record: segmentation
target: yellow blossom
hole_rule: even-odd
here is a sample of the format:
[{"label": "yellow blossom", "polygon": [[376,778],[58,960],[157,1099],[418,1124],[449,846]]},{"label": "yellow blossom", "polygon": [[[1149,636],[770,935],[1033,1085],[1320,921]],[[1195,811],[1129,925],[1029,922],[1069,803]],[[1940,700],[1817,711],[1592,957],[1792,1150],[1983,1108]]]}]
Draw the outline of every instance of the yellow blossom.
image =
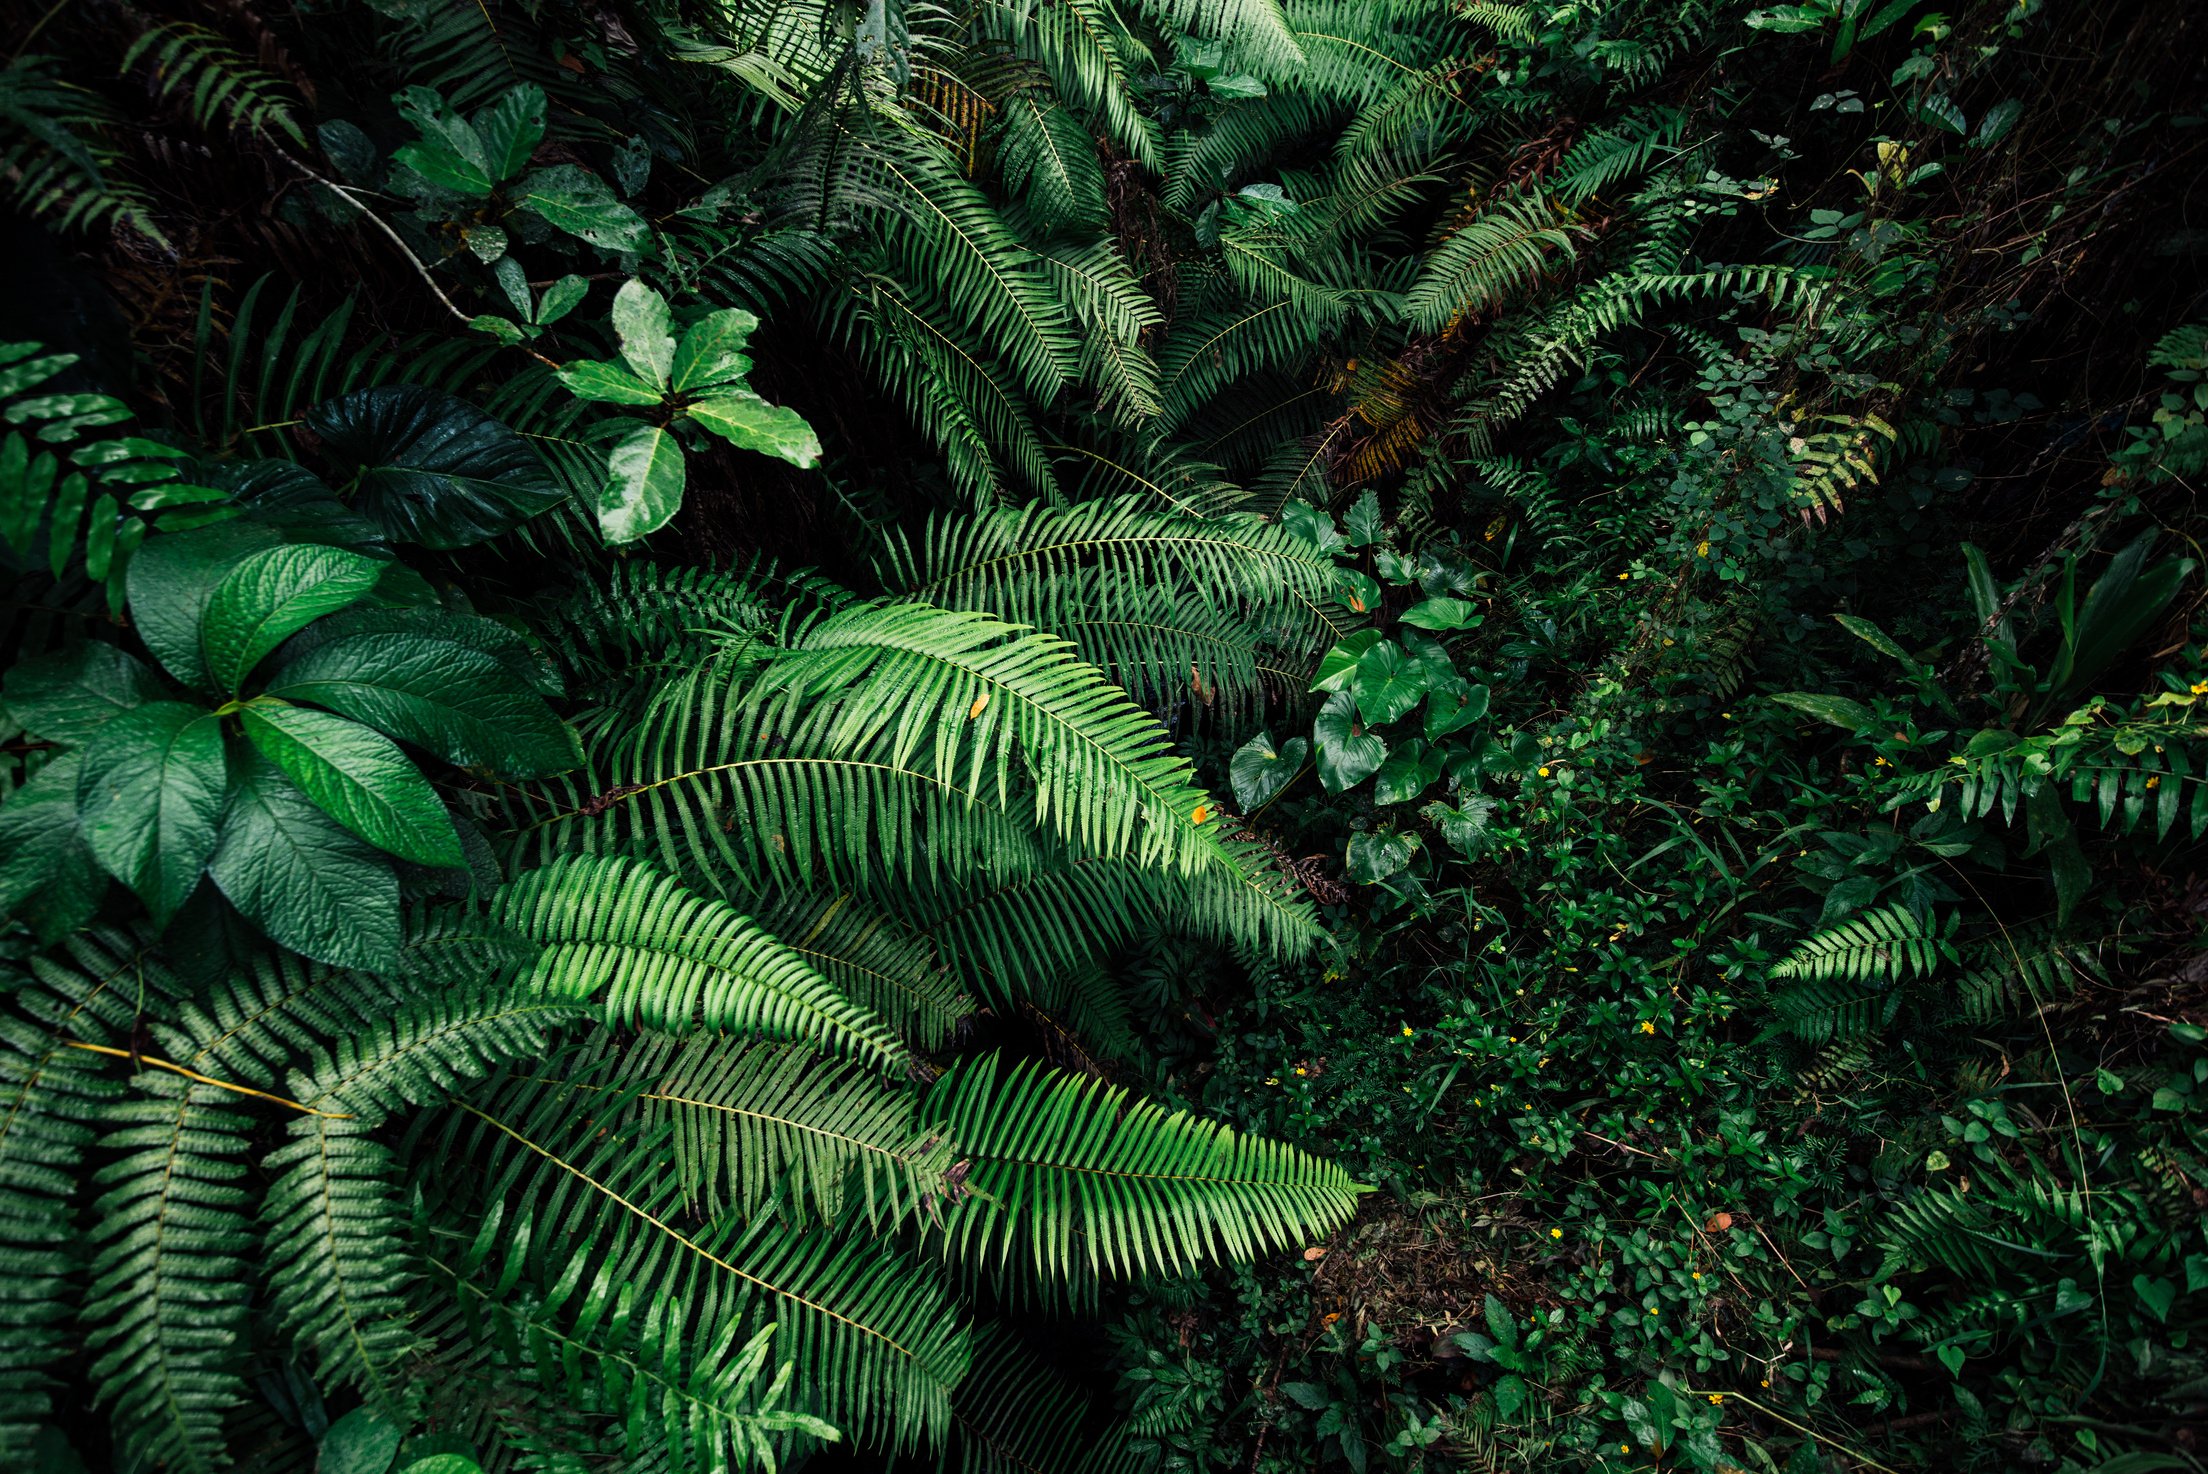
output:
[{"label": "yellow blossom", "polygon": [[1708,1395],[1708,1401],[1713,1405],[1721,1404],[1722,1400],[1722,1394],[1713,1393]]},{"label": "yellow blossom", "polygon": [[1697,557],[1704,557],[1708,556],[1711,544],[1706,538],[1697,544],[1695,550]]},{"label": "yellow blossom", "polygon": [[1656,1027],[1652,1021],[1643,1021],[1639,1027],[1641,1032],[1645,1034],[1654,1034],[1656,1031]]},{"label": "yellow blossom", "polygon": [[1299,1076],[1305,1076],[1307,1073],[1306,1067],[1295,1067],[1294,1073]]},{"label": "yellow blossom", "polygon": [[1550,1231],[1552,1239],[1561,1239],[1563,1236],[1563,1229],[1553,1227]]},{"label": "yellow blossom", "polygon": [[1545,778],[1551,776],[1551,770],[1548,766],[1543,766],[1538,769],[1538,776]]},{"label": "yellow blossom", "polygon": [[1412,1037],[1414,1033],[1413,1028],[1407,1024],[1402,1027],[1401,1032],[1403,1037]]}]

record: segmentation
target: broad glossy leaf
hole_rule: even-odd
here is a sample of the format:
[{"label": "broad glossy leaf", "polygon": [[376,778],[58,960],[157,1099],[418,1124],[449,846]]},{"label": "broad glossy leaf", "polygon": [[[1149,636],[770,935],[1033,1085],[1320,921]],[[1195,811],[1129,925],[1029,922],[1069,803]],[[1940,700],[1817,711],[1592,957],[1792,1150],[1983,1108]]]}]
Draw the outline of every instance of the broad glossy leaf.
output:
[{"label": "broad glossy leaf", "polygon": [[1497,805],[1495,800],[1477,795],[1464,795],[1455,807],[1436,802],[1426,806],[1422,814],[1436,824],[1444,841],[1466,859],[1475,858],[1485,844],[1491,817]]},{"label": "broad glossy leaf", "polygon": [[49,943],[83,926],[93,915],[109,882],[84,839],[78,819],[78,789],[82,763],[82,750],[71,750],[53,757],[0,805],[0,915],[21,915],[41,943]]},{"label": "broad glossy leaf", "polygon": [[561,367],[556,372],[560,382],[579,398],[597,402],[639,406],[657,405],[664,397],[663,393],[622,365],[593,360],[577,360]]},{"label": "broad glossy leaf", "polygon": [[337,824],[272,765],[254,756],[233,784],[224,810],[219,843],[208,868],[212,880],[236,909],[278,943],[317,961],[369,970],[388,969],[397,963],[400,933],[397,879],[387,860]]},{"label": "broad glossy leaf", "polygon": [[536,305],[534,320],[539,325],[551,325],[567,315],[584,300],[588,291],[588,282],[580,275],[570,274],[560,278],[547,287]]},{"label": "broad glossy leaf", "polygon": [[363,605],[319,621],[291,641],[283,652],[284,669],[324,643],[360,634],[401,633],[448,641],[491,655],[517,683],[544,696],[563,695],[563,687],[557,671],[516,630],[496,620],[455,612],[443,607],[376,608]]},{"label": "broad glossy leaf", "polygon": [[212,712],[181,702],[153,702],[113,718],[86,746],[77,795],[81,827],[93,855],[107,872],[138,893],[158,923],[165,923],[191,892],[214,847],[227,777],[220,721]]},{"label": "broad glossy leaf", "polygon": [[389,1474],[407,1429],[369,1405],[354,1409],[330,1425],[318,1448],[316,1474]]},{"label": "broad glossy leaf", "polygon": [[640,379],[662,390],[668,385],[675,351],[671,312],[663,296],[640,280],[631,279],[618,290],[611,311],[611,322],[617,333],[623,358]]},{"label": "broad glossy leaf", "polygon": [[1362,832],[1353,835],[1349,840],[1345,857],[1345,866],[1349,879],[1360,884],[1373,884],[1399,873],[1407,867],[1416,852],[1417,840],[1413,834]]},{"label": "broad glossy leaf", "polygon": [[759,321],[752,313],[739,309],[724,309],[705,315],[687,329],[675,354],[671,372],[673,389],[686,392],[730,382],[748,373],[752,361],[742,352]]},{"label": "broad glossy leaf", "polygon": [[326,641],[285,664],[269,681],[265,693],[287,701],[325,706],[434,753],[455,765],[487,768],[514,777],[539,777],[576,767],[582,756],[573,733],[551,708],[492,655],[455,640],[408,632],[391,631],[349,635]]},{"label": "broad glossy leaf", "polygon": [[205,686],[209,683],[200,639],[204,613],[217,588],[232,568],[252,555],[279,543],[276,532],[250,521],[233,520],[185,532],[152,537],[138,551],[127,570],[126,583],[131,616],[139,636],[171,674],[188,685]]},{"label": "broad glossy leaf", "polygon": [[1772,699],[1835,726],[1852,731],[1868,725],[1872,719],[1872,712],[1862,704],[1851,699],[1837,696],[1802,692],[1773,693]]},{"label": "broad glossy leaf", "polygon": [[1305,501],[1291,500],[1283,508],[1280,515],[1281,524],[1289,533],[1315,545],[1322,553],[1335,553],[1348,548],[1347,540],[1336,528],[1331,517],[1325,510]]},{"label": "broad glossy leaf", "polygon": [[1490,708],[1490,689],[1484,685],[1476,685],[1458,678],[1444,684],[1436,685],[1429,694],[1425,718],[1425,734],[1430,739],[1437,739],[1455,732],[1483,718]]},{"label": "broad glossy leaf", "polygon": [[304,424],[345,467],[354,504],[394,537],[442,550],[482,542],[559,503],[564,493],[534,451],[510,429],[454,396],[413,385],[390,385],[355,391],[310,410]]},{"label": "broad glossy leaf", "polygon": [[1351,546],[1365,546],[1378,542],[1382,534],[1382,514],[1377,494],[1369,489],[1363,492],[1345,515],[1344,523]]},{"label": "broad glossy leaf", "polygon": [[1441,775],[1441,755],[1422,740],[1412,739],[1393,750],[1379,770],[1375,781],[1374,801],[1384,805],[1405,803],[1413,800]]},{"label": "broad glossy leaf", "polygon": [[481,143],[490,175],[495,182],[513,178],[523,170],[546,132],[546,97],[535,84],[521,84],[473,115],[472,123]]},{"label": "broad glossy leaf", "polygon": [[1352,787],[1377,771],[1387,756],[1387,745],[1378,735],[1362,729],[1352,697],[1346,692],[1337,692],[1329,697],[1314,720],[1318,775],[1328,791],[1338,793]]},{"label": "broad glossy leaf", "polygon": [[1379,642],[1381,636],[1377,630],[1360,630],[1352,633],[1323,655],[1310,690],[1314,692],[1332,692],[1344,690],[1354,677],[1359,658]]},{"label": "broad glossy leaf", "polygon": [[1297,736],[1276,748],[1269,733],[1261,731],[1236,751],[1230,763],[1230,781],[1238,804],[1244,813],[1251,813],[1272,800],[1293,780],[1309,756],[1310,746],[1308,739]]},{"label": "broad glossy leaf", "polygon": [[708,430],[735,445],[770,455],[804,469],[817,465],[823,449],[813,428],[795,410],[771,404],[750,391],[723,389],[688,406],[689,415]]},{"label": "broad glossy leaf", "polygon": [[496,180],[483,139],[474,126],[457,115],[434,89],[417,86],[405,89],[393,98],[401,115],[419,130],[422,141],[397,150],[395,159],[441,189],[478,197],[489,195]]},{"label": "broad glossy leaf", "polygon": [[1471,628],[1482,622],[1483,617],[1469,601],[1451,597],[1438,597],[1424,600],[1404,612],[1400,622],[1429,631],[1453,631]]},{"label": "broad glossy leaf", "polygon": [[116,715],[164,697],[164,684],[153,670],[116,647],[94,639],[71,649],[31,658],[6,672],[4,692],[8,709],[27,731],[46,741],[67,745],[84,742]]},{"label": "broad glossy leaf", "polygon": [[1360,712],[1368,723],[1379,725],[1395,721],[1410,711],[1427,694],[1420,670],[1401,649],[1392,643],[1384,642],[1371,647],[1359,658],[1350,688]]},{"label": "broad glossy leaf", "polygon": [[610,545],[634,541],[664,526],[680,507],[685,483],[683,451],[672,435],[660,427],[639,423],[611,448],[608,457],[608,475],[601,489],[597,513],[603,539]]},{"label": "broad glossy leaf", "polygon": [[239,712],[247,736],[300,790],[347,829],[390,853],[429,866],[458,867],[465,862],[451,818],[426,778],[395,744],[375,731],[345,718],[307,708],[256,702]]},{"label": "broad glossy leaf", "polygon": [[[466,156],[444,138],[403,145],[393,153],[393,160],[438,189],[474,198],[487,198],[493,191],[495,182],[480,161]],[[419,194],[418,188],[408,188],[408,194]],[[473,151],[480,156],[482,147],[478,144]]]},{"label": "broad glossy leaf", "polygon": [[211,679],[220,690],[233,695],[256,664],[282,642],[314,620],[357,601],[375,587],[388,565],[357,553],[323,545],[291,544],[255,553],[233,568],[218,586],[209,603],[202,627],[202,655]]},{"label": "broad glossy leaf", "polygon": [[577,165],[559,165],[534,171],[525,178],[518,202],[534,211],[557,228],[605,250],[641,252],[651,245],[651,232],[645,220],[627,205],[621,203],[604,181]]}]

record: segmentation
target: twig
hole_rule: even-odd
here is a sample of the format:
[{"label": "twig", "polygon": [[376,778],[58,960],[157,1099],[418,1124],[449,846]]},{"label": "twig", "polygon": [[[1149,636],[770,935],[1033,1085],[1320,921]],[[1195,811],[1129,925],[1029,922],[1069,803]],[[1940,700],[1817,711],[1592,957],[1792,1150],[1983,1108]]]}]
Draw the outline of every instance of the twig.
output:
[{"label": "twig", "polygon": [[325,1119],[345,1120],[354,1119],[350,1114],[326,1112],[278,1095],[208,1076],[169,1061],[119,1048],[66,1039],[64,1044],[68,1047],[117,1058],[131,1059],[135,1063],[171,1072],[201,1084],[264,1100]]}]

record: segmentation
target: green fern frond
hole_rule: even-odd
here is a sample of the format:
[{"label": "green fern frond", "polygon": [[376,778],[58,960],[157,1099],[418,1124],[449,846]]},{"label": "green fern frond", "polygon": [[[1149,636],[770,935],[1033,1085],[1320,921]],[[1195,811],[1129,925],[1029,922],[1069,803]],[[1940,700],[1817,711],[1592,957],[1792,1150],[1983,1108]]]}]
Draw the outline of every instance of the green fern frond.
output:
[{"label": "green fern frond", "polygon": [[1024,199],[1034,217],[1055,232],[1079,227],[1100,228],[1106,224],[1105,183],[1094,140],[1071,112],[1030,90],[1010,99],[1003,107],[997,163],[1005,188]]},{"label": "green fern frond", "polygon": [[120,176],[121,154],[103,135],[119,122],[112,108],[95,93],[58,78],[54,58],[21,54],[0,68],[0,177],[15,208],[59,231],[92,231],[102,225],[124,225],[161,249],[171,245],[154,221],[151,198],[141,186]]},{"label": "green fern frond", "polygon": [[1818,981],[1839,980],[1864,984],[1890,984],[1912,977],[1928,977],[1941,963],[1959,960],[1951,939],[1956,919],[1951,915],[1945,926],[1899,903],[1873,909],[1815,934],[1772,968],[1773,978],[1805,978]]},{"label": "green fern frond", "polygon": [[1406,310],[1415,327],[1435,333],[1461,318],[1485,314],[1524,291],[1528,285],[1574,254],[1570,232],[1561,226],[1546,197],[1521,193],[1490,204],[1453,232],[1426,258],[1406,300]]},{"label": "green fern frond", "polygon": [[747,1224],[736,1214],[692,1229],[683,1221],[683,1184],[671,1166],[665,1134],[601,1133],[594,1119],[602,1103],[555,1081],[516,1080],[486,1100],[458,1102],[454,1115],[472,1154],[486,1163],[492,1200],[518,1204],[546,1228],[534,1237],[542,1282],[574,1285],[591,1266],[606,1283],[633,1285],[635,1295],[671,1299],[688,1307],[693,1336],[710,1338],[732,1323],[774,1320],[777,1365],[793,1368],[800,1405],[856,1438],[877,1439],[901,1448],[939,1438],[948,1418],[949,1394],[969,1365],[969,1340],[937,1275],[869,1238],[843,1239],[820,1229],[800,1230],[767,1216]]},{"label": "green fern frond", "polygon": [[947,1250],[976,1263],[1001,1265],[1014,1256],[1050,1277],[1168,1272],[1228,1258],[1240,1259],[1331,1231],[1353,1213],[1363,1188],[1338,1167],[1278,1143],[1128,1098],[1127,1092],[1086,1079],[1060,1076],[1024,1063],[1004,1071],[993,1058],[956,1068],[928,1091],[922,1114],[942,1119],[972,1164],[967,1182],[973,1193],[950,1217],[944,1230]]},{"label": "green fern frond", "polygon": [[847,1000],[802,958],[764,928],[721,901],[691,893],[671,877],[637,860],[619,856],[567,856],[518,877],[492,900],[490,915],[541,948],[526,976],[527,986],[541,995],[578,1002],[603,992],[603,1016],[610,1022],[682,1032],[694,1030],[738,1031],[809,1042],[890,1072],[907,1067],[910,1055],[879,1017]]},{"label": "green fern frond", "polygon": [[150,27],[128,46],[118,67],[126,75],[140,60],[150,61],[155,95],[180,102],[200,129],[262,133],[274,129],[299,146],[306,144],[279,80],[237,50],[225,37],[203,26],[185,22],[169,22]]},{"label": "green fern frond", "polygon": [[759,908],[762,920],[852,1001],[875,1012],[924,1050],[939,1049],[972,1010],[972,1003],[940,960],[936,944],[889,912],[849,892],[827,896],[807,892],[768,897]]}]

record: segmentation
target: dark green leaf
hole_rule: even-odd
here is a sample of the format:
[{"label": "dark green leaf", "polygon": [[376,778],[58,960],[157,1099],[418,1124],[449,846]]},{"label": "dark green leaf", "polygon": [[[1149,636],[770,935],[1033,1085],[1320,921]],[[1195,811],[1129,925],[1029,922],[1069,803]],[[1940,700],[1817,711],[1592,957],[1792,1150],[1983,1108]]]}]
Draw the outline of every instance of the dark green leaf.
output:
[{"label": "dark green leaf", "polygon": [[0,805],[0,915],[21,914],[41,943],[50,943],[86,924],[95,911],[109,882],[80,831],[77,794],[82,766],[82,750],[72,750],[53,757]]},{"label": "dark green leaf", "polygon": [[1439,803],[1428,804],[1422,812],[1425,817],[1436,824],[1443,840],[1466,859],[1474,858],[1484,846],[1492,814],[1497,806],[1495,800],[1477,795],[1467,795],[1454,807]]},{"label": "dark green leaf", "polygon": [[671,373],[672,388],[681,393],[728,383],[745,375],[752,363],[742,352],[759,321],[751,312],[738,309],[725,309],[708,314],[693,324],[684,334],[674,356]]},{"label": "dark green leaf", "polygon": [[452,639],[395,631],[349,635],[321,642],[277,671],[265,691],[288,702],[323,705],[435,753],[454,765],[483,767],[515,777],[541,777],[575,767],[582,757],[571,730],[494,656]]},{"label": "dark green leaf", "polygon": [[487,167],[493,181],[503,181],[518,176],[545,135],[547,102],[543,91],[532,83],[515,86],[504,96],[473,115],[473,127],[481,142]]},{"label": "dark green leaf", "polygon": [[525,178],[518,203],[532,209],[555,227],[603,249],[638,253],[651,244],[650,226],[633,209],[621,203],[606,183],[580,166],[565,164],[536,170]]},{"label": "dark green leaf", "polygon": [[138,894],[157,921],[164,924],[190,894],[214,847],[226,780],[224,749],[219,721],[211,712],[179,702],[152,702],[112,719],[86,746],[77,795],[80,820],[87,844],[102,867]]},{"label": "dark green leaf", "polygon": [[1441,754],[1422,740],[1412,739],[1393,750],[1378,771],[1374,791],[1374,802],[1385,805],[1403,803],[1413,800],[1441,775]]},{"label": "dark green leaf", "polygon": [[346,468],[355,505],[382,526],[390,537],[445,550],[484,541],[557,504],[564,494],[533,450],[511,430],[455,397],[410,384],[358,390],[310,410],[304,424]]},{"label": "dark green leaf", "polygon": [[602,536],[610,546],[637,540],[667,524],[681,505],[685,481],[684,454],[672,435],[660,427],[638,423],[609,451],[607,477],[601,489],[597,511]]},{"label": "dark green leaf", "polygon": [[1472,628],[1482,622],[1483,617],[1469,601],[1452,597],[1428,598],[1405,611],[1401,618],[1402,623],[1432,631],[1452,631]]},{"label": "dark green leaf", "polygon": [[328,713],[270,702],[256,702],[240,712],[247,737],[306,794],[343,826],[382,849],[423,865],[458,867],[465,861],[450,817],[425,777],[391,741],[365,726]]},{"label": "dark green leaf", "polygon": [[1350,546],[1355,547],[1368,546],[1380,540],[1382,532],[1382,516],[1377,494],[1368,489],[1360,495],[1345,516],[1344,522]]},{"label": "dark green leaf", "polygon": [[1346,692],[1336,692],[1326,700],[1314,721],[1318,773],[1327,791],[1339,793],[1357,784],[1377,771],[1387,754],[1387,744],[1377,735],[1360,729],[1352,696]]},{"label": "dark green leaf", "polygon": [[1400,872],[1408,866],[1417,848],[1417,836],[1405,833],[1384,834],[1365,832],[1352,835],[1347,846],[1345,866],[1349,879],[1360,884],[1373,884]]},{"label": "dark green leaf", "polygon": [[1358,661],[1363,654],[1377,644],[1381,637],[1377,630],[1360,630],[1349,635],[1322,656],[1315,678],[1309,689],[1314,692],[1334,692],[1346,689],[1355,675]]},{"label": "dark green leaf", "polygon": [[286,639],[316,619],[355,602],[376,586],[387,565],[363,555],[324,545],[294,543],[253,554],[228,572],[209,602],[202,628],[202,653],[210,678],[220,690],[233,695],[256,664]]},{"label": "dark green leaf", "polygon": [[1425,734],[1430,739],[1437,739],[1457,731],[1484,717],[1489,710],[1490,692],[1488,686],[1471,684],[1459,677],[1432,687],[1429,694],[1425,720]]},{"label": "dark green leaf", "polygon": [[1773,693],[1772,699],[1833,725],[1852,731],[1868,725],[1872,719],[1871,711],[1860,703],[1844,697],[1797,692]]},{"label": "dark green leaf", "polygon": [[226,899],[273,940],[305,956],[335,965],[382,971],[396,965],[399,946],[398,884],[386,859],[339,826],[271,765],[255,757],[231,788],[209,874]]},{"label": "dark green leaf", "polygon": [[405,1429],[373,1408],[364,1406],[351,1411],[331,1425],[323,1437],[317,1455],[316,1474],[388,1474],[405,1436]]},{"label": "dark green leaf", "polygon": [[1308,739],[1296,737],[1276,748],[1268,732],[1259,732],[1237,750],[1230,762],[1230,781],[1238,804],[1245,813],[1251,813],[1270,801],[1292,781],[1308,757],[1310,746]]},{"label": "dark green leaf", "polygon": [[191,686],[209,685],[200,639],[206,607],[229,570],[255,553],[278,544],[276,532],[252,522],[232,520],[180,533],[152,537],[138,550],[125,576],[132,619],[141,639],[173,676]]},{"label": "dark green leaf", "polygon": [[1369,649],[1359,658],[1350,688],[1361,714],[1368,723],[1378,725],[1393,722],[1408,713],[1427,693],[1422,674],[1399,647],[1390,642],[1383,642]]},{"label": "dark green leaf", "polygon": [[746,390],[722,389],[690,405],[687,413],[701,425],[737,446],[774,456],[801,468],[816,466],[823,450],[815,432],[795,410],[771,404]]},{"label": "dark green leaf", "polygon": [[141,662],[105,642],[88,641],[74,648],[28,659],[7,672],[4,689],[7,708],[26,730],[44,740],[65,745],[84,742],[116,715],[164,696],[162,680]]}]

